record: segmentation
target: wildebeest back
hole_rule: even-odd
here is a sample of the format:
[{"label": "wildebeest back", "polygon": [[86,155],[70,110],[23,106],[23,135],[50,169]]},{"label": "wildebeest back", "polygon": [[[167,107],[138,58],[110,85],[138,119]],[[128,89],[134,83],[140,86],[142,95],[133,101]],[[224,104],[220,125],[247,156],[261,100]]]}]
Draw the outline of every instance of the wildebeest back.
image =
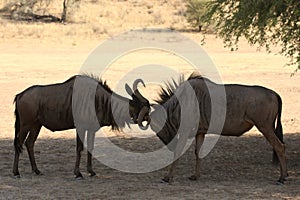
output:
[{"label": "wildebeest back", "polygon": [[62,83],[42,86],[33,86],[21,93],[16,96],[16,103],[21,117],[24,116],[24,119],[20,119],[24,125],[33,121],[37,121],[48,129],[52,131],[56,131],[70,129],[74,128],[74,122],[72,112],[72,93],[75,76]]}]

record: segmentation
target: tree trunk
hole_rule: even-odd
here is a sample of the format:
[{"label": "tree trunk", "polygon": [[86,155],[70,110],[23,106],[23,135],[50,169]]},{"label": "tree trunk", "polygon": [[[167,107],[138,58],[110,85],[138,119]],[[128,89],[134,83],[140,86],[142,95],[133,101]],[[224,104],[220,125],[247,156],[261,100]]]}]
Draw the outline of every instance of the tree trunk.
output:
[{"label": "tree trunk", "polygon": [[202,25],[198,25],[198,32],[201,32],[202,30]]},{"label": "tree trunk", "polygon": [[64,0],[63,3],[63,11],[61,17],[61,22],[63,23],[67,21],[67,0]]}]

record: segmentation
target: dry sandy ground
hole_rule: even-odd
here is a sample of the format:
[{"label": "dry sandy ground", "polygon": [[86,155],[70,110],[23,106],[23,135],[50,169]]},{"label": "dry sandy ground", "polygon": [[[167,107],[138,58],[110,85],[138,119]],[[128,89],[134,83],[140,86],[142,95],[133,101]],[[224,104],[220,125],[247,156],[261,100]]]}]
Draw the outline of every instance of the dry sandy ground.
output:
[{"label": "dry sandy ground", "polygon": [[[168,170],[162,169],[154,172],[142,174],[133,174],[121,172],[110,168],[95,160],[93,166],[98,176],[91,178],[84,173],[85,179],[77,182],[73,177],[73,168],[75,161],[75,137],[74,130],[53,133],[45,129],[42,130],[35,146],[37,164],[44,175],[38,176],[32,174],[26,150],[21,156],[20,165],[21,179],[13,179],[12,174],[14,123],[14,110],[13,99],[15,94],[34,84],[44,84],[62,82],[72,75],[78,73],[81,65],[92,49],[99,44],[101,40],[87,40],[81,39],[75,42],[68,40],[63,42],[52,40],[31,39],[3,40],[0,44],[0,91],[1,95],[0,104],[1,121],[0,126],[0,199],[148,199],[276,199],[300,199],[300,100],[300,74],[290,77],[293,69],[283,66],[287,60],[280,56],[256,51],[255,47],[249,47],[243,40],[238,52],[231,52],[223,48],[222,42],[210,35],[204,47],[215,63],[225,83],[240,83],[254,85],[262,85],[278,92],[283,100],[283,111],[282,120],[286,145],[286,153],[288,161],[289,178],[283,186],[276,185],[275,181],[279,176],[279,168],[271,165],[272,149],[257,129],[253,129],[240,138],[230,137],[221,137],[215,148],[203,161],[201,179],[196,182],[189,181],[187,177],[191,175],[194,168],[194,157],[192,148],[182,157],[176,172],[175,182],[171,185],[160,183],[160,179]],[[121,133],[110,134],[112,140],[117,144],[132,151],[149,150],[154,147],[158,147],[162,144],[156,137],[142,138],[131,137]],[[122,73],[122,70],[112,72],[107,78],[109,85],[114,85],[115,73]],[[199,43],[200,36],[192,34],[185,34]],[[82,157],[81,171],[85,172],[85,152]],[[129,60],[123,62],[122,69],[132,64]]]}]

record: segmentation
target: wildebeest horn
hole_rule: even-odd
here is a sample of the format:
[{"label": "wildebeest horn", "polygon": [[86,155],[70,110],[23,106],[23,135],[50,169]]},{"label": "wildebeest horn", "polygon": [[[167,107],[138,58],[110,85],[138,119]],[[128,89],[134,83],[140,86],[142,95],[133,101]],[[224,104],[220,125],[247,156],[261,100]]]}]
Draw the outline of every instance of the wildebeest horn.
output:
[{"label": "wildebeest horn", "polygon": [[137,85],[141,82],[142,83],[144,87],[146,87],[144,81],[141,79],[136,79],[133,84],[133,89],[134,91],[137,90]]},{"label": "wildebeest horn", "polygon": [[126,92],[131,96],[132,96],[133,92],[129,85],[126,83],[125,86]]},{"label": "wildebeest horn", "polygon": [[147,108],[146,106],[142,108],[138,116],[138,123],[139,127],[143,130],[147,130],[149,125],[149,120],[146,126],[143,126],[142,122],[143,122],[144,117],[149,110],[148,107]]},{"label": "wildebeest horn", "polygon": [[135,95],[140,101],[144,102],[148,102],[148,100],[140,94],[139,90],[137,88],[138,84],[141,83],[142,83],[144,87],[146,87],[145,84],[142,79],[138,79],[134,81],[133,86],[133,90]]}]

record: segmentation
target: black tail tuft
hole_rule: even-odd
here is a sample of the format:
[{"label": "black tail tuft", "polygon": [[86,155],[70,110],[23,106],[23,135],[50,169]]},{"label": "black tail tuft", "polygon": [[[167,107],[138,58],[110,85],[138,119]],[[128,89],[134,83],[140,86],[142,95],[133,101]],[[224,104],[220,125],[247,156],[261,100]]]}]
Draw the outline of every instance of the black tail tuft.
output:
[{"label": "black tail tuft", "polygon": [[[282,101],[280,96],[277,93],[278,104],[278,108],[277,123],[276,127],[274,133],[275,131],[275,134],[282,143],[284,144],[283,137],[283,130],[281,122],[282,105]],[[279,160],[277,155],[275,151],[273,149],[273,164],[275,164],[275,165],[279,163]]]},{"label": "black tail tuft", "polygon": [[18,138],[19,134],[18,136],[20,129],[20,122],[18,110],[17,105],[17,101],[18,95],[17,95],[14,100],[15,106],[15,133],[14,144],[15,150],[17,153],[21,153],[23,148],[22,149],[22,145],[19,142],[19,136]]},{"label": "black tail tuft", "polygon": [[282,143],[284,143],[283,140],[283,130],[281,122],[282,105],[282,101],[280,96],[278,95],[277,94],[278,102],[278,108],[277,123],[275,131],[275,134],[279,139]]}]

